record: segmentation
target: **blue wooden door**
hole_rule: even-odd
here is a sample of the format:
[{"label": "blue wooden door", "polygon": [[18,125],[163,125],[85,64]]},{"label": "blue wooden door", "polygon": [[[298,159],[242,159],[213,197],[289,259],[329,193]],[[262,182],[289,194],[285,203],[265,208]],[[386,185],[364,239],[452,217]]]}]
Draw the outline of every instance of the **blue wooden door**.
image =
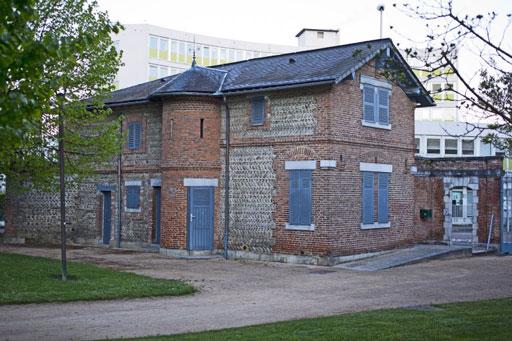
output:
[{"label": "blue wooden door", "polygon": [[189,250],[209,250],[213,249],[213,237],[214,215],[214,187],[189,187],[188,220],[188,240]]},{"label": "blue wooden door", "polygon": [[103,193],[103,223],[102,221],[103,229],[103,244],[107,245],[110,243],[111,235],[111,193],[110,191],[101,192]]},{"label": "blue wooden door", "polygon": [[153,243],[158,244],[160,243],[160,230],[161,212],[160,214],[161,206],[161,192],[160,187],[154,187],[153,189],[154,193],[153,204]]}]

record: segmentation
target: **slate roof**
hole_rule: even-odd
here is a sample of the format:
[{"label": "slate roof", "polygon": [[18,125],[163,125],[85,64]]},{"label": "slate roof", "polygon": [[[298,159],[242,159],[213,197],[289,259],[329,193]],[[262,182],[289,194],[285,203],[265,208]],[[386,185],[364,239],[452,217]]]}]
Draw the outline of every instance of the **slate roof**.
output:
[{"label": "slate roof", "polygon": [[195,65],[182,73],[112,92],[112,97],[104,102],[109,105],[138,101],[147,101],[161,96],[180,95],[220,95],[242,91],[302,85],[311,85],[328,82],[332,83],[339,82],[347,77],[387,48],[393,51],[393,55],[397,58],[406,70],[411,84],[415,84],[414,89],[404,89],[409,96],[423,106],[435,105],[433,100],[401,56],[389,38],[311,50],[303,51],[253,59],[245,61],[219,65],[206,68]]}]

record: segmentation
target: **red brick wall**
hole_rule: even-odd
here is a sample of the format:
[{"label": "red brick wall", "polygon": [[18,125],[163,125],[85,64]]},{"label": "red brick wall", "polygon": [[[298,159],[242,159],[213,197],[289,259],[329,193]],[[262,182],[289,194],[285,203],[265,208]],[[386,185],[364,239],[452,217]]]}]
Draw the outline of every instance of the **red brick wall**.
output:
[{"label": "red brick wall", "polygon": [[[236,133],[232,140],[232,145],[241,147],[271,145],[275,156],[273,167],[276,174],[275,193],[272,199],[275,209],[273,216],[275,222],[273,252],[310,255],[337,256],[376,251],[397,247],[414,241],[413,217],[414,183],[409,167],[414,163],[414,123],[413,110],[415,106],[399,87],[393,86],[391,99],[390,116],[391,130],[378,129],[362,126],[362,94],[358,84],[361,73],[378,78],[371,64],[356,72],[356,80],[346,80],[332,87],[322,87],[269,93],[270,105],[282,96],[314,96],[316,104],[314,113],[316,124],[314,135],[257,137],[243,137]],[[318,161],[313,176],[313,217],[314,231],[300,231],[284,229],[288,219],[288,173],[285,169],[286,160],[337,160],[336,169],[320,169]],[[393,164],[389,196],[391,228],[364,230],[360,229],[361,217],[361,181],[360,162]],[[244,100],[237,97],[236,101]]]},{"label": "red brick wall", "polygon": [[[414,223],[415,238],[417,241],[434,240],[443,241],[444,229],[443,227],[444,217],[443,209],[444,211],[444,187],[442,177],[414,177],[415,190]],[[420,219],[420,209],[425,209],[432,210],[432,218]]]},{"label": "red brick wall", "polygon": [[[187,249],[187,189],[183,184],[183,178],[212,178],[219,179],[220,173],[219,157],[220,153],[220,101],[216,99],[196,97],[181,97],[166,99],[163,104],[162,139],[162,176],[161,247],[173,249]],[[219,190],[215,189],[215,218],[218,213]],[[204,119],[204,136],[200,138],[200,119]],[[217,239],[217,219],[214,219],[214,235]],[[214,245],[219,248],[219,241],[215,238]]]},{"label": "red brick wall", "polygon": [[[494,213],[493,229],[491,242],[495,243],[499,242],[500,210],[500,178],[498,174],[502,168],[502,157],[472,157],[470,158],[447,158],[431,159],[417,158],[416,162],[419,176],[415,176],[415,218],[416,240],[442,240],[444,233],[444,193],[443,176],[457,177],[478,176],[478,203],[477,207],[478,213],[478,224],[477,235],[479,243],[487,243],[490,219]],[[432,218],[421,219],[419,213],[421,208],[432,209]]]}]

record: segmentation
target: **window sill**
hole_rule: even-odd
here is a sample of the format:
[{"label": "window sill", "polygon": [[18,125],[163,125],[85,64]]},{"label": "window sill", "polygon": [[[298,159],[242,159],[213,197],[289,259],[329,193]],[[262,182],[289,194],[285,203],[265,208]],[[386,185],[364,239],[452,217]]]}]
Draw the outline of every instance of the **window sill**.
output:
[{"label": "window sill", "polygon": [[135,208],[125,208],[125,212],[130,213],[139,213],[141,212],[141,208],[133,209]]},{"label": "window sill", "polygon": [[287,230],[291,230],[308,231],[314,231],[315,227],[315,225],[314,224],[308,225],[292,225],[287,223],[285,226],[286,231]]},{"label": "window sill", "polygon": [[391,130],[391,125],[389,124],[386,125],[378,123],[370,122],[363,120],[362,121],[362,125],[368,127],[382,129],[387,130]]},{"label": "window sill", "polygon": [[361,223],[360,226],[361,229],[375,229],[390,228],[390,224],[389,222],[387,223],[383,223],[365,224]]}]

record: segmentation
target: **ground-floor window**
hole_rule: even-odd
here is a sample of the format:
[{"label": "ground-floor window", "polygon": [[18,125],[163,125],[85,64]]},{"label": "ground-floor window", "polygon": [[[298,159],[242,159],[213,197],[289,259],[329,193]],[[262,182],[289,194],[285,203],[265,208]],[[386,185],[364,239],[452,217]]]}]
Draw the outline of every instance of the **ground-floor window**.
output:
[{"label": "ground-floor window", "polygon": [[391,169],[391,165],[361,163],[362,179],[362,195],[361,199],[362,215],[362,228],[381,228],[390,226],[389,211],[389,193]]},{"label": "ground-floor window", "polygon": [[312,193],[311,189],[312,185],[312,170],[290,170],[289,173],[290,178],[289,189],[289,225],[311,225],[312,221]]}]

